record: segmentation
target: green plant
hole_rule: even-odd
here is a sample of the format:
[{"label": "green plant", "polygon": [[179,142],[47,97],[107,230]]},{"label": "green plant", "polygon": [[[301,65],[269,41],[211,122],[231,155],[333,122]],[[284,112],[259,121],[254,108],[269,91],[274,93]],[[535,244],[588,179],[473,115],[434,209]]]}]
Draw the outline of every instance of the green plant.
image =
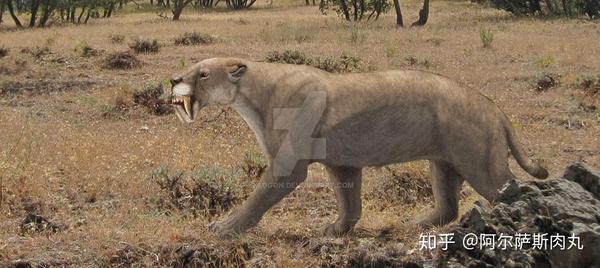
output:
[{"label": "green plant", "polygon": [[197,32],[188,32],[179,36],[174,39],[174,44],[177,45],[187,46],[194,45],[204,45],[214,43],[215,39],[215,38],[210,35]]},{"label": "green plant", "polygon": [[266,159],[261,153],[254,151],[250,151],[245,153],[244,158],[244,163],[242,169],[245,173],[248,178],[255,179],[259,179],[262,175],[266,169],[268,164]]},{"label": "green plant", "polygon": [[551,55],[547,55],[537,60],[536,63],[539,67],[543,68],[547,68],[554,64],[555,63],[555,59]]},{"label": "green plant", "polygon": [[159,51],[161,46],[159,42],[156,39],[152,40],[145,40],[137,39],[132,43],[128,46],[132,49],[137,53],[155,53]]},{"label": "green plant", "polygon": [[313,61],[301,52],[296,50],[284,50],[284,52],[280,53],[277,51],[273,51],[268,54],[266,58],[267,62],[273,62],[282,63],[293,64],[302,65],[300,64],[311,65]]},{"label": "green plant", "polygon": [[494,33],[489,28],[481,27],[480,30],[480,37],[482,44],[484,48],[490,48],[494,38]]},{"label": "green plant", "polygon": [[593,0],[478,0],[474,1],[484,4],[490,3],[493,7],[505,10],[519,16],[556,16],[575,17],[579,15],[586,15],[591,19],[595,19],[600,18],[600,2]]},{"label": "green plant", "polygon": [[397,50],[395,46],[386,46],[385,49],[385,54],[387,58],[392,58],[396,56],[397,52]]}]

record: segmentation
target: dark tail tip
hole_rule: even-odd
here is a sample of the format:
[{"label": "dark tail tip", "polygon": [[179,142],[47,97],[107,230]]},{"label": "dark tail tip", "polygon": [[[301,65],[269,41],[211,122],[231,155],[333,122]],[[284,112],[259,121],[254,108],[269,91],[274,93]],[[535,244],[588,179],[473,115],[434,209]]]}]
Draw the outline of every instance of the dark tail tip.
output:
[{"label": "dark tail tip", "polygon": [[549,174],[547,170],[544,168],[538,165],[537,170],[531,175],[539,179],[544,179],[548,178]]}]

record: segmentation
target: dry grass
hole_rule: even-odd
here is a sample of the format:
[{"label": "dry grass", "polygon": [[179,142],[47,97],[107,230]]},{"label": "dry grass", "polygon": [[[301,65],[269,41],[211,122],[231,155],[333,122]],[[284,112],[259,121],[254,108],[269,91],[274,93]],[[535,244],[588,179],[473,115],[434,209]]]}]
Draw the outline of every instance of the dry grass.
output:
[{"label": "dry grass", "polygon": [[[0,46],[11,50],[8,55],[0,59],[0,171],[2,199],[0,205],[0,266],[21,260],[35,264],[97,266],[133,263],[168,266],[188,260],[234,265],[239,263],[286,266],[363,263],[367,255],[385,259],[416,247],[419,230],[406,222],[432,205],[421,183],[408,190],[425,198],[381,205],[383,198],[365,198],[363,216],[354,235],[335,239],[321,237],[319,229],[336,218],[334,198],[321,165],[311,167],[307,182],[267,214],[260,225],[239,241],[220,241],[207,232],[208,217],[190,217],[177,209],[166,214],[152,205],[152,199],[162,194],[159,185],[144,178],[162,164],[185,173],[205,164],[245,172],[245,154],[259,150],[252,133],[231,109],[213,108],[202,111],[200,123],[182,126],[173,116],[155,116],[142,109],[131,108],[121,121],[101,116],[105,105],[133,105],[132,94],[150,83],[156,83],[204,58],[219,56],[234,56],[263,61],[270,51],[296,50],[315,57],[336,59],[343,53],[359,56],[365,64],[381,70],[403,68],[426,69],[455,79],[480,91],[495,101],[510,117],[530,155],[544,159],[552,174],[557,175],[570,161],[581,160],[600,167],[600,124],[597,116],[598,94],[587,94],[577,83],[578,77],[600,74],[600,62],[593,55],[600,55],[600,33],[596,24],[588,21],[515,19],[502,12],[465,3],[433,1],[429,24],[421,29],[395,29],[392,13],[373,23],[348,24],[333,16],[322,16],[316,7],[293,7],[259,8],[241,12],[184,13],[183,20],[178,22],[164,20],[151,13],[119,14],[113,19],[91,21],[89,25],[19,31],[0,30]],[[125,40],[137,40],[140,36],[166,44],[158,53],[136,55],[144,64],[135,69],[116,70],[103,68],[103,58],[82,56],[75,50],[82,42],[108,54],[128,50]],[[60,226],[59,231],[22,233],[20,225],[31,210],[51,223]],[[219,41],[201,46],[175,46],[173,40],[190,29],[199,29]],[[364,176],[364,196],[376,191],[381,183],[394,181],[388,170],[368,168]],[[530,81],[543,72],[560,74],[560,83],[539,93]],[[427,163],[416,162],[394,167],[400,174],[426,174]],[[480,37],[481,26],[494,32],[493,46],[483,49]],[[405,2],[403,8],[409,18],[418,14],[419,2]],[[467,190],[461,202],[461,212],[479,197]],[[527,177],[512,161],[511,166],[518,176]],[[18,53],[24,50],[42,53]]]}]

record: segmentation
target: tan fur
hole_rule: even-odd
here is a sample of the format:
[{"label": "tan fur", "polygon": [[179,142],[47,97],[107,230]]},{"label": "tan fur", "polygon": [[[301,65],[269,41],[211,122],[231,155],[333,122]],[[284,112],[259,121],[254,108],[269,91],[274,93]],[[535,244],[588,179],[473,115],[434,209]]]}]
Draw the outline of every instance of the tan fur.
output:
[{"label": "tan fur", "polygon": [[[464,180],[468,181],[476,191],[487,199],[493,201],[502,185],[514,176],[508,168],[507,154],[509,148],[521,166],[529,173],[540,178],[547,178],[547,171],[527,158],[517,142],[516,136],[504,114],[486,97],[439,75],[417,71],[390,71],[337,75],[306,66],[264,63],[232,58],[218,58],[203,61],[175,79],[174,88],[190,86],[193,90],[194,112],[190,118],[181,107],[177,107],[178,117],[187,122],[192,122],[201,107],[211,104],[229,105],[238,111],[257,136],[259,144],[270,161],[269,170],[248,199],[224,221],[211,223],[210,229],[221,235],[241,233],[257,224],[265,212],[306,179],[307,167],[312,162],[324,163],[330,175],[338,202],[339,217],[336,222],[325,227],[326,234],[337,235],[349,232],[360,218],[361,210],[360,189],[362,168],[368,166],[382,166],[395,163],[424,159],[431,161],[432,182],[436,203],[434,211],[420,218],[419,224],[444,224],[456,218],[458,211],[458,194]],[[293,157],[276,157],[280,155],[294,156],[307,147],[316,146],[299,142],[294,130],[275,129],[278,108],[296,108],[302,106],[311,92],[324,92],[326,96],[325,108],[312,134],[312,138],[325,138],[325,157],[292,161]],[[273,166],[291,166],[291,173],[286,175],[274,174]],[[306,112],[317,112],[318,105],[308,105]],[[286,137],[292,137],[291,146],[285,145]]]}]

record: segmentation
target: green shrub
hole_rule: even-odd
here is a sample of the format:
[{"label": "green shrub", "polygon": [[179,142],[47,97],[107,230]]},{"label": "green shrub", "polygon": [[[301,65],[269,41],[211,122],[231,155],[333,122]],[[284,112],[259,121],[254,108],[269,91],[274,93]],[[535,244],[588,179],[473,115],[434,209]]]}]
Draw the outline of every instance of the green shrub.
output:
[{"label": "green shrub", "polygon": [[494,34],[490,29],[483,27],[481,27],[480,30],[480,37],[482,44],[484,48],[488,48],[491,47],[492,41],[493,43]]},{"label": "green shrub", "polygon": [[516,0],[482,0],[477,2],[490,4],[496,8],[505,10],[519,16],[559,16],[574,17],[580,15],[587,15],[589,18],[594,19],[600,18],[600,1],[596,0]]},{"label": "green shrub", "polygon": [[353,72],[359,72],[365,69],[361,58],[357,56],[351,56],[343,53],[338,59],[322,58],[317,58],[313,59],[308,57],[300,51],[294,50],[295,51],[286,50],[282,53],[275,51],[270,52],[266,58],[267,62],[285,63],[289,64],[308,65],[315,67],[328,72],[340,73]]},{"label": "green shrub", "polygon": [[293,51],[289,50],[285,50],[282,54],[277,51],[273,51],[268,54],[266,58],[268,62],[284,63],[288,64],[307,65],[311,65],[313,61],[300,51],[295,50]]}]

